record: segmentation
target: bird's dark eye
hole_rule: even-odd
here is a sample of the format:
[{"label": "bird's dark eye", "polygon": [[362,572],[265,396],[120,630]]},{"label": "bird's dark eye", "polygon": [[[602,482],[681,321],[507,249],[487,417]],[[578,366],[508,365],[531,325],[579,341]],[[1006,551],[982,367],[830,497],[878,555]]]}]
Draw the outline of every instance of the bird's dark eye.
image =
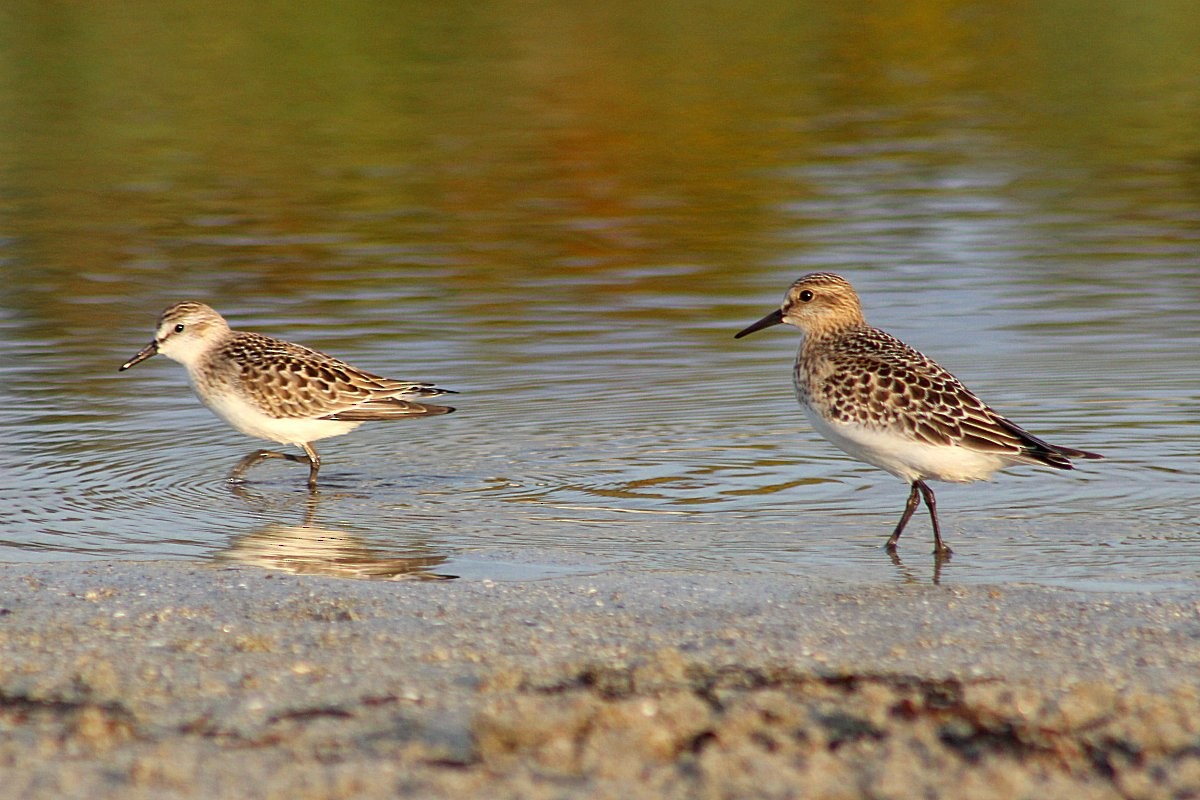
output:
[{"label": "bird's dark eye", "polygon": [[185,324],[179,323],[174,326],[174,333],[182,333],[185,329]]},{"label": "bird's dark eye", "polygon": [[803,290],[799,295],[799,299],[803,302],[808,302],[812,300],[814,296],[813,292],[809,290]]}]

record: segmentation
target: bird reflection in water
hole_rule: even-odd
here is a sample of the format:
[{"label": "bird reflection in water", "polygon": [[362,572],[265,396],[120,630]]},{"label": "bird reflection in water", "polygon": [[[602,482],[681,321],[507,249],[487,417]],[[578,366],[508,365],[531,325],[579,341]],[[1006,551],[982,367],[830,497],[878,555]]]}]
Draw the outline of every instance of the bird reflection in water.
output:
[{"label": "bird reflection in water", "polygon": [[[921,583],[922,579],[905,565],[896,551],[892,550],[888,552],[891,561],[897,572],[902,583],[913,584]],[[950,561],[949,551],[935,551],[932,575],[930,581],[934,585],[940,585],[944,566]]]},{"label": "bird reflection in water", "polygon": [[[273,522],[251,532],[235,536],[226,548],[214,556],[215,561],[248,565],[285,573],[357,579],[399,581],[433,581],[454,579],[459,576],[432,571],[448,559],[446,555],[391,556],[369,545],[364,536],[346,531],[326,528],[313,524],[319,495],[306,497],[304,520],[300,525],[290,525]],[[241,485],[230,486],[233,493],[253,505],[262,505],[261,500]]]}]

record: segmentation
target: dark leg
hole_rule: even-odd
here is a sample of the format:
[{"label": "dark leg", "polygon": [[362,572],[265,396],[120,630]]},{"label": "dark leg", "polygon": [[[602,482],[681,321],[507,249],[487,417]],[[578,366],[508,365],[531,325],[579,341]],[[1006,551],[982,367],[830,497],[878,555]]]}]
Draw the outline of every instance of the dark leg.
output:
[{"label": "dark leg", "polygon": [[319,455],[311,445],[307,443],[300,443],[300,447],[304,450],[308,457],[310,468],[310,473],[308,481],[308,486],[311,491],[317,489],[317,477],[321,462]]},{"label": "dark leg", "polygon": [[244,472],[259,461],[269,458],[278,458],[303,463],[301,457],[294,455],[265,450],[259,450],[250,454],[244,458],[238,463],[228,477],[229,482],[237,482],[241,481],[241,477]]},{"label": "dark leg", "polygon": [[919,488],[930,513],[935,541],[935,547],[934,554],[940,559],[949,557],[952,552],[950,548],[943,543],[940,534],[940,529],[936,509],[936,501],[932,489],[920,479],[914,482],[914,490]]},{"label": "dark leg", "polygon": [[896,550],[898,539],[915,511],[919,502],[918,485],[924,485],[920,480],[913,482],[904,512],[897,526],[885,545],[885,549],[889,552],[893,552]]}]

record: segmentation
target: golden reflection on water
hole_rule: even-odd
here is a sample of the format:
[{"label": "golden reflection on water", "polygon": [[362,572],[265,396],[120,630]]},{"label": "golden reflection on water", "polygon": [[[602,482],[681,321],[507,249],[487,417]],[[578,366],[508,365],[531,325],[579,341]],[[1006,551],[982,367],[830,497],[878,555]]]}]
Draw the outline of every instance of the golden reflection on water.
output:
[{"label": "golden reflection on water", "polygon": [[[1194,201],[1198,177],[1200,24],[1185,0],[1132,8],[1113,2],[1080,20],[1075,3],[971,4],[945,1],[850,3],[824,1],[695,8],[688,4],[476,4],[469,12],[372,2],[268,15],[226,4],[162,3],[135,15],[107,4],[9,4],[1,42],[7,77],[0,85],[6,120],[0,133],[9,233],[16,236],[7,272],[38,297],[24,300],[53,319],[86,318],[92,309],[71,299],[157,296],[163,271],[236,292],[218,276],[236,263],[267,297],[315,289],[347,243],[359,246],[356,269],[393,270],[386,248],[372,259],[371,246],[412,241],[418,263],[449,258],[448,289],[483,295],[514,271],[551,276],[609,270],[667,253],[701,264],[708,293],[745,293],[745,263],[770,261],[779,203],[820,188],[797,180],[793,167],[823,161],[831,149],[986,132],[975,158],[1010,162],[1015,183],[1043,184],[1029,173],[1050,170],[1053,197],[1100,190],[1119,202],[1124,172],[1146,162],[1174,175],[1174,193]],[[898,156],[920,171],[961,155],[920,146]]]}]

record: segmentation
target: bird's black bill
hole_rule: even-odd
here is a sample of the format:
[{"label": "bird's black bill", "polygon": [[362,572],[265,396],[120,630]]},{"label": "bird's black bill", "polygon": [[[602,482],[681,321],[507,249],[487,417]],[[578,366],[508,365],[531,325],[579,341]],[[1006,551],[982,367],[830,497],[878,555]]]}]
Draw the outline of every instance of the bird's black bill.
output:
[{"label": "bird's black bill", "polygon": [[153,341],[134,356],[122,365],[120,366],[118,371],[123,371],[157,354],[158,350],[158,346],[157,341]]},{"label": "bird's black bill", "polygon": [[737,333],[734,338],[739,339],[745,336],[771,326],[783,323],[783,312],[781,308],[776,310]]}]

